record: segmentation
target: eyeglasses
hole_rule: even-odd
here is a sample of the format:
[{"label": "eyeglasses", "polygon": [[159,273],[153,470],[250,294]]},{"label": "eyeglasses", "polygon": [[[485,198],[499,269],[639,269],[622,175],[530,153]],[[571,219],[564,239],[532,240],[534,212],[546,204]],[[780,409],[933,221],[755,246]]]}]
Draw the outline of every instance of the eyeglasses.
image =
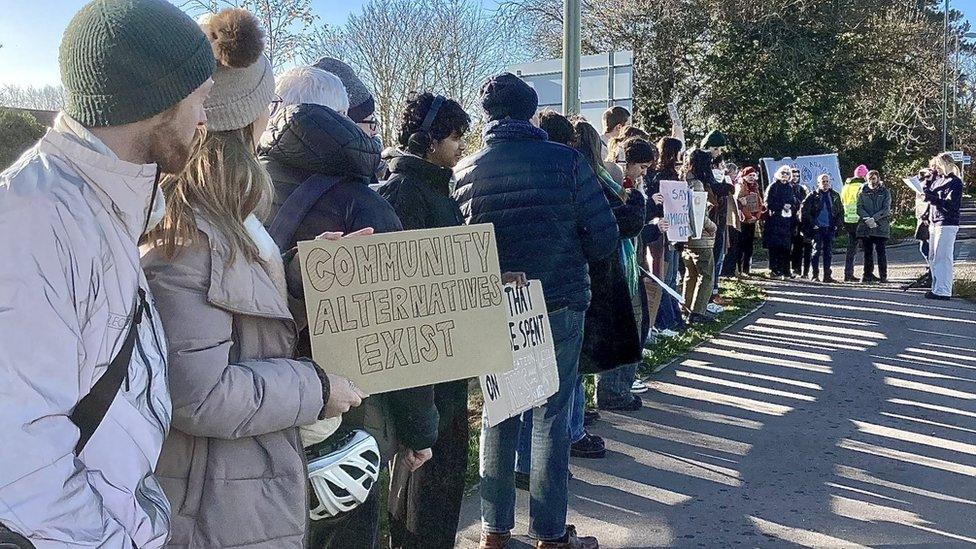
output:
[{"label": "eyeglasses", "polygon": [[369,128],[372,131],[376,131],[378,127],[378,122],[374,119],[370,120],[364,120],[359,123],[362,124]]}]

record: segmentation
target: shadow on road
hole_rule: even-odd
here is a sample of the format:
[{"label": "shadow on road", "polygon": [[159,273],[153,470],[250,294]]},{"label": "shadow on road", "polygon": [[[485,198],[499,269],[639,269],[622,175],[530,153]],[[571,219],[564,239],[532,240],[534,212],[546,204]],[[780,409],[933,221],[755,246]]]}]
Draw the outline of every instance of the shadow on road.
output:
[{"label": "shadow on road", "polygon": [[[976,544],[976,313],[976,306],[958,300],[944,304],[923,300],[920,292],[903,292],[896,288],[767,283],[768,304],[652,379],[643,410],[632,414],[607,414],[591,431],[607,439],[608,457],[602,460],[574,460],[569,519],[583,535],[598,534],[602,547],[868,546],[918,544]],[[476,547],[479,528],[476,496],[466,501],[459,547]],[[520,492],[519,534],[525,531],[526,494]]]}]

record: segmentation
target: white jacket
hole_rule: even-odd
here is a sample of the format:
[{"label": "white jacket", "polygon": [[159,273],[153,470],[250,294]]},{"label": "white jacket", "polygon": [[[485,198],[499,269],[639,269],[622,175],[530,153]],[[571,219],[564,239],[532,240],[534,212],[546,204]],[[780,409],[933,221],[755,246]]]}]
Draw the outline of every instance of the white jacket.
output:
[{"label": "white jacket", "polygon": [[125,383],[106,416],[79,458],[72,452],[80,433],[68,416],[78,401],[86,395],[122,346],[139,286],[149,292],[140,264],[137,241],[146,223],[157,172],[156,165],[138,165],[121,161],[91,133],[63,114],[38,144],[0,175],[0,465],[0,523],[28,537],[38,547],[162,547],[169,531],[170,506],[152,473],[170,422],[171,408],[166,381],[165,340],[154,306],[143,318]]}]

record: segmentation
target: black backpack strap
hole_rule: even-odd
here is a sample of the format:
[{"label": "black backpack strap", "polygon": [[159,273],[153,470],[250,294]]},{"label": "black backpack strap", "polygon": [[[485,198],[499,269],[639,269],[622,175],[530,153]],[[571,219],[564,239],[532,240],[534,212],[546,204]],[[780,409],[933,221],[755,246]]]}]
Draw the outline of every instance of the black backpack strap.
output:
[{"label": "black backpack strap", "polygon": [[283,253],[295,245],[295,234],[304,219],[314,206],[336,183],[337,179],[317,176],[311,176],[296,188],[288,197],[279,209],[268,227],[268,232]]},{"label": "black backpack strap", "polygon": [[142,320],[142,316],[146,306],[145,291],[139,287],[137,301],[135,305],[129,329],[119,353],[114,357],[104,374],[98,379],[86,396],[81,399],[70,414],[69,419],[80,429],[80,436],[75,447],[75,454],[79,455],[104,418],[107,411],[121,388],[122,382],[128,378],[128,371],[138,331],[138,327]]}]

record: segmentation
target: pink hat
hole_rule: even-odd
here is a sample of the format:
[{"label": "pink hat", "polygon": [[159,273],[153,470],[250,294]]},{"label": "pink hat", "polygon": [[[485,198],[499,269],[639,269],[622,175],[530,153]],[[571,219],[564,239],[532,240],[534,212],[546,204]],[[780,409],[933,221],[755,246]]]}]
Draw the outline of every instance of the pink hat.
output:
[{"label": "pink hat", "polygon": [[862,164],[856,167],[854,171],[854,178],[864,178],[867,176],[869,169],[867,166]]}]

